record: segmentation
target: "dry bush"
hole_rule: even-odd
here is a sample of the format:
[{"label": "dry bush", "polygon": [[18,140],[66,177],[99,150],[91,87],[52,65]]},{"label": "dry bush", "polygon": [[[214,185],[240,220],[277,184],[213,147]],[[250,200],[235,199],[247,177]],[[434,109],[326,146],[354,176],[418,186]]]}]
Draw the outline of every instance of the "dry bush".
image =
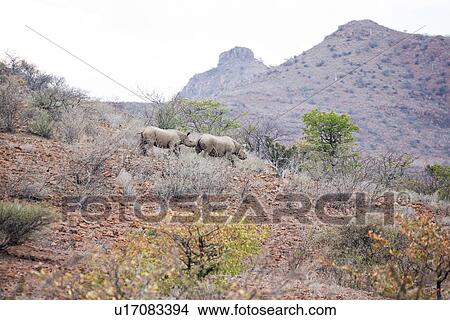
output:
[{"label": "dry bush", "polygon": [[26,205],[14,202],[10,202],[0,201],[0,251],[7,249],[9,247],[17,245],[22,243],[30,237],[31,235],[42,227],[52,222],[54,217],[52,210],[41,205]]},{"label": "dry bush", "polygon": [[259,173],[266,172],[270,171],[269,165],[263,160],[252,153],[251,153],[247,155],[247,159],[244,161],[237,161],[236,164],[236,168],[240,170],[247,171],[249,171]]},{"label": "dry bush", "polygon": [[230,189],[232,180],[231,168],[228,164],[226,160],[218,158],[204,158],[195,154],[186,152],[181,154],[180,157],[170,156],[155,183],[155,193],[159,196],[164,199],[186,195],[200,195],[204,193],[211,194],[220,194]]},{"label": "dry bush", "polygon": [[53,120],[58,120],[60,117],[62,112],[73,108],[78,109],[87,99],[86,94],[82,91],[68,86],[63,78],[59,78],[53,77],[50,82],[40,89],[32,92],[31,99],[31,105],[34,109],[47,111],[50,116]]},{"label": "dry bush", "polygon": [[407,173],[407,171],[411,166],[415,158],[405,153],[386,152],[373,157],[369,157],[367,160],[367,165],[371,171],[370,173],[373,183],[381,186],[386,189],[395,189],[400,187]]},{"label": "dry bush", "polygon": [[316,270],[321,276],[335,282],[340,285],[362,290],[372,291],[376,291],[376,281],[370,276],[372,271],[379,266],[388,262],[390,258],[389,250],[377,250],[373,247],[375,243],[370,236],[373,231],[391,240],[396,249],[399,250],[406,247],[406,241],[397,228],[392,226],[372,225],[366,225],[362,226],[354,225],[345,225],[347,226],[323,228],[317,232],[311,245],[318,249],[320,253],[320,267]]},{"label": "dry bush", "polygon": [[244,124],[240,129],[240,136],[248,149],[248,151],[253,152],[260,157],[264,156],[267,152],[266,149],[266,140],[268,136],[274,141],[279,141],[287,136],[284,131],[277,122],[273,121],[269,121],[262,119],[256,119],[250,123]]},{"label": "dry bush", "polygon": [[400,224],[400,232],[405,239],[406,247],[399,248],[388,238],[375,232],[368,233],[370,237],[374,242],[373,250],[388,252],[389,258],[386,263],[378,265],[369,276],[376,282],[378,291],[388,297],[398,299],[447,299],[450,291],[445,285],[450,276],[450,232],[437,223],[434,215],[422,213],[411,219],[397,217]]},{"label": "dry bush", "polygon": [[14,131],[14,122],[20,105],[22,100],[22,93],[23,89],[21,85],[19,84],[19,80],[12,77],[0,77],[0,131]]},{"label": "dry bush", "polygon": [[434,210],[437,216],[446,217],[450,217],[450,202],[445,200],[441,200],[437,194],[424,194],[412,192],[409,192],[410,200],[413,203],[421,203],[425,204],[429,207]]},{"label": "dry bush", "polygon": [[293,191],[302,192],[314,198],[327,193],[350,193],[361,192],[366,193],[368,199],[374,200],[381,196],[385,191],[396,189],[402,189],[403,183],[406,173],[412,162],[412,158],[407,154],[396,155],[392,153],[389,153],[376,156],[363,157],[357,156],[348,156],[335,159],[335,165],[331,167],[317,159],[311,158],[306,161],[302,164],[302,171],[298,173],[294,173],[287,177],[287,189]]},{"label": "dry bush", "polygon": [[107,178],[103,172],[106,168],[106,163],[119,148],[117,136],[104,137],[100,136],[96,141],[86,144],[77,144],[72,146],[71,151],[70,163],[63,171],[60,178],[70,184],[73,188],[77,196],[83,200],[85,197],[95,195],[103,195],[108,191]]},{"label": "dry bush", "polygon": [[448,294],[448,286],[445,285],[450,275],[450,240],[448,230],[437,223],[433,215],[426,213],[420,213],[409,217],[396,216],[396,226],[367,225],[363,226],[351,225],[324,229],[318,238],[315,246],[321,248],[322,263],[318,271],[341,285],[364,290],[376,292],[388,298],[401,299],[427,299],[431,298],[442,299]]},{"label": "dry bush", "polygon": [[119,174],[116,179],[117,181],[121,186],[123,191],[123,195],[127,197],[132,197],[136,195],[136,191],[133,182],[133,178],[131,174],[123,168],[122,168]]},{"label": "dry bush", "polygon": [[62,141],[66,143],[71,144],[79,142],[82,135],[85,131],[85,129],[88,124],[88,122],[85,116],[84,108],[75,108],[71,107],[65,109],[61,111],[59,118],[56,124],[56,130]]}]

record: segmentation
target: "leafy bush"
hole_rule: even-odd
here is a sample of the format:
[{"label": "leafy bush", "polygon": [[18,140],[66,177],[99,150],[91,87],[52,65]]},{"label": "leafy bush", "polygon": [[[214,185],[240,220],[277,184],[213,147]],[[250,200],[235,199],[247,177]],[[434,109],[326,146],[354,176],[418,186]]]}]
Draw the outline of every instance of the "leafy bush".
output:
[{"label": "leafy bush", "polygon": [[437,192],[440,198],[440,199],[450,201],[450,165],[434,164],[435,165],[430,165],[426,167],[426,172],[432,177],[433,177],[438,184]]},{"label": "leafy bush", "polygon": [[50,116],[48,112],[44,110],[39,110],[35,115],[30,127],[30,132],[37,135],[42,137],[47,138],[51,137],[53,129],[53,121]]},{"label": "leafy bush", "polygon": [[187,299],[224,298],[226,293],[239,295],[236,289],[227,280],[229,276],[236,275],[243,271],[250,263],[251,257],[259,252],[262,240],[267,236],[268,228],[254,225],[195,225],[172,226],[164,225],[131,235],[124,241],[117,244],[106,252],[95,255],[89,262],[88,269],[62,274],[56,273],[48,275],[43,272],[44,278],[43,286],[38,293],[53,298],[88,299],[151,299],[166,298]]},{"label": "leafy bush", "polygon": [[23,243],[31,234],[52,221],[54,216],[52,211],[48,208],[41,205],[26,205],[14,202],[0,201],[0,250],[4,250],[10,247]]}]

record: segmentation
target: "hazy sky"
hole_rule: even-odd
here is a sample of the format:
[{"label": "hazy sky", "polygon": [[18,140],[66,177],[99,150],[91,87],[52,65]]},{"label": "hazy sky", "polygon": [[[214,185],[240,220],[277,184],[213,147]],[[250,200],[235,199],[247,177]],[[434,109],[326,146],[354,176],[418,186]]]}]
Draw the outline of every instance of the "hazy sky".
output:
[{"label": "hazy sky", "polygon": [[174,94],[182,88],[193,74],[202,72],[216,66],[219,54],[235,46],[247,46],[268,65],[278,65],[288,58],[312,47],[343,24],[353,20],[370,19],[382,25],[398,30],[411,32],[423,25],[427,26],[420,33],[450,35],[450,0],[384,0],[380,1],[344,0],[325,1],[263,0],[256,1],[244,0],[157,0],[130,0],[126,1],[96,0],[9,0],[1,3],[0,38],[0,53],[8,52],[27,59],[43,70],[66,78],[70,84],[86,90],[95,97],[114,100],[134,100],[138,99],[25,28],[25,24],[30,26],[133,90],[138,86],[147,91],[156,91],[167,96]]}]

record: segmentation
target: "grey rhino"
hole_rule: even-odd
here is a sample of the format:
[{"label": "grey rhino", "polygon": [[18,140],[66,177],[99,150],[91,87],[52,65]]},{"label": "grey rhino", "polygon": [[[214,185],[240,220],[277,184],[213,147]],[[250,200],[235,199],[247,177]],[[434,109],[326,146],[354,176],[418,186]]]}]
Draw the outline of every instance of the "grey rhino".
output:
[{"label": "grey rhino", "polygon": [[202,134],[197,141],[195,148],[197,154],[203,152],[203,156],[207,155],[215,157],[229,157],[232,155],[237,155],[239,159],[244,160],[248,157],[247,156],[244,147],[239,143],[230,137],[226,136],[216,136],[209,134]]},{"label": "grey rhino", "polygon": [[141,138],[140,147],[144,155],[147,155],[146,145],[150,146],[150,151],[154,147],[169,149],[176,154],[179,154],[179,149],[181,144],[185,145],[189,147],[195,147],[197,141],[190,139],[190,131],[186,134],[178,130],[172,129],[161,129],[157,127],[150,126],[145,128],[140,134]]}]

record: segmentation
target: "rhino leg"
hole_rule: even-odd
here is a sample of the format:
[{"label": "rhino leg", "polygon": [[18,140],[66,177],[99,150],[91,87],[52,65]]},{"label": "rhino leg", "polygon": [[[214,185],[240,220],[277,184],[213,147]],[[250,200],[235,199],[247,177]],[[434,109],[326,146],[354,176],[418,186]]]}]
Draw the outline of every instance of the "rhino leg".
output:
[{"label": "rhino leg", "polygon": [[180,149],[179,144],[173,142],[169,142],[167,146],[167,147],[169,150],[169,154],[172,153],[178,156],[180,151]]},{"label": "rhino leg", "polygon": [[139,148],[141,151],[142,155],[147,155],[147,150],[146,148],[147,142],[141,134],[141,139],[139,143]]},{"label": "rhino leg", "polygon": [[211,156],[215,156],[215,148],[212,146],[207,147],[204,151],[203,156],[206,157],[206,155]]},{"label": "rhino leg", "polygon": [[225,158],[229,161],[230,161],[231,164],[234,168],[235,166],[235,159],[232,153],[228,152],[225,154]]}]

